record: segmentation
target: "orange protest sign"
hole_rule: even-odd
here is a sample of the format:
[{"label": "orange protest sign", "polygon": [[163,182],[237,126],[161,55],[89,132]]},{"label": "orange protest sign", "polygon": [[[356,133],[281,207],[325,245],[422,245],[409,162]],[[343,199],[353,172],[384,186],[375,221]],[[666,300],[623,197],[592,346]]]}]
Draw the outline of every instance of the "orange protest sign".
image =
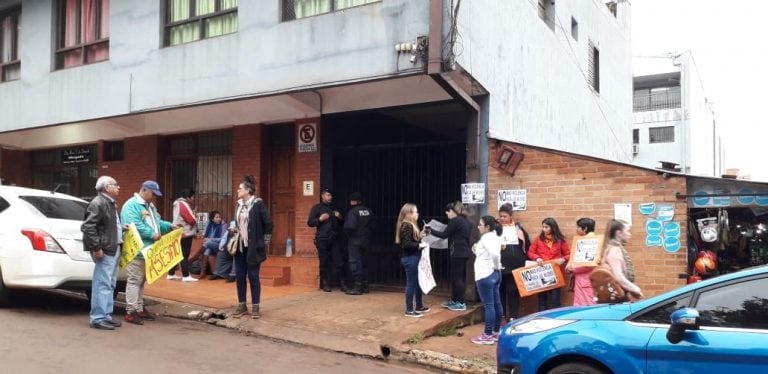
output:
[{"label": "orange protest sign", "polygon": [[534,265],[516,269],[512,271],[512,273],[521,297],[525,297],[542,292],[563,287],[566,283],[560,266],[554,260],[544,262],[542,266]]}]

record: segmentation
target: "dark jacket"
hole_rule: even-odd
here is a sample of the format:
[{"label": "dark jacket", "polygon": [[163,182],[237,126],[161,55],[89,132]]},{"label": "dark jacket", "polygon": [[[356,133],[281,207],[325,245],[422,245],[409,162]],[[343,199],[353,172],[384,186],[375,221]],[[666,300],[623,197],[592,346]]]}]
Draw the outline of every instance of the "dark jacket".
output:
[{"label": "dark jacket", "polygon": [[[308,226],[317,228],[315,239],[320,240],[332,240],[337,236],[339,228],[339,220],[334,215],[332,205],[323,203],[322,202],[314,205],[310,212],[307,223]],[[326,220],[321,222],[318,218],[326,212],[330,217]]]},{"label": "dark jacket", "polygon": [[420,241],[415,239],[414,240],[414,236],[413,227],[409,224],[405,223],[401,225],[400,232],[400,240],[401,256],[421,256],[421,250],[419,246]]},{"label": "dark jacket", "polygon": [[266,250],[265,235],[272,235],[273,223],[269,215],[264,202],[260,199],[256,199],[251,208],[248,215],[248,247],[246,257],[246,261],[248,265],[255,265],[265,261],[267,257]]},{"label": "dark jacket", "polygon": [[83,233],[83,240],[84,250],[91,252],[101,249],[107,255],[114,256],[118,250],[117,215],[116,201],[100,193],[89,204],[86,210],[84,221],[80,228]]},{"label": "dark jacket", "polygon": [[518,240],[520,244],[516,245],[505,245],[501,252],[501,260],[504,273],[508,273],[517,268],[524,267],[527,259],[527,252],[531,244],[529,236],[526,230],[519,224],[515,224],[516,229],[522,232],[524,238]]},{"label": "dark jacket", "polygon": [[472,230],[472,224],[463,215],[459,215],[450,220],[444,231],[440,231],[433,229],[431,230],[431,234],[439,238],[448,238],[450,253],[450,257],[455,258],[469,258],[470,254],[470,237]]},{"label": "dark jacket", "polygon": [[362,204],[358,204],[348,211],[343,227],[349,238],[352,239],[369,240],[376,225],[376,218],[372,211],[366,206]]}]

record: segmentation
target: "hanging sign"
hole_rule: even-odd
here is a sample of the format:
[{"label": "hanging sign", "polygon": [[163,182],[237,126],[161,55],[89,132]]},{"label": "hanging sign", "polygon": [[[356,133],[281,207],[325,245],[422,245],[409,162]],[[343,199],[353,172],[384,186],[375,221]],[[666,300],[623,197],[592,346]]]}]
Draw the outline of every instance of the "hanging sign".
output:
[{"label": "hanging sign", "polygon": [[589,235],[585,236],[574,236],[571,247],[571,254],[569,259],[569,263],[572,267],[585,266],[596,266],[600,263],[603,244],[603,236],[593,235]]},{"label": "hanging sign", "polygon": [[628,203],[624,203],[620,204],[614,204],[614,218],[617,220],[621,220],[628,223],[630,225],[632,225],[632,204]]},{"label": "hanging sign", "polygon": [[507,203],[511,204],[513,207],[513,211],[522,211],[526,210],[527,204],[527,190],[523,189],[513,189],[509,190],[498,190],[497,195],[497,209],[503,205]]},{"label": "hanging sign", "polygon": [[317,151],[317,125],[314,123],[306,123],[298,126],[298,153],[308,153]]},{"label": "hanging sign", "polygon": [[462,204],[485,204],[485,183],[467,183],[461,185]]},{"label": "hanging sign", "polygon": [[91,148],[87,147],[80,147],[76,148],[72,148],[61,150],[61,156],[62,164],[72,164],[87,163],[91,162]]},{"label": "hanging sign", "polygon": [[557,265],[555,261],[546,261],[541,266],[535,265],[516,269],[512,271],[514,279],[520,294],[523,297],[558,288],[565,286],[565,279],[561,270],[561,266]]}]

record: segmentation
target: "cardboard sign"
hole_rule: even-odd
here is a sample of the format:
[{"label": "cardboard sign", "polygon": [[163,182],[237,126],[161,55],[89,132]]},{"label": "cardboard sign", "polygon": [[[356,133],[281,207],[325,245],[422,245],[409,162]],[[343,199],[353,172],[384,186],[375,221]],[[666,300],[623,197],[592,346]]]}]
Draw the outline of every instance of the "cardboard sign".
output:
[{"label": "cardboard sign", "polygon": [[593,235],[586,236],[575,236],[572,242],[569,263],[572,267],[585,266],[597,266],[600,262],[602,253],[603,241],[603,236]]},{"label": "cardboard sign", "polygon": [[564,287],[566,283],[560,266],[554,260],[544,262],[542,266],[534,265],[513,270],[512,273],[519,292],[521,297],[525,297],[542,292]]},{"label": "cardboard sign", "polygon": [[119,269],[122,270],[141,250],[143,246],[143,243],[134,223],[128,225],[128,230],[124,232],[121,256],[119,260]]},{"label": "cardboard sign", "polygon": [[182,235],[182,229],[176,229],[158,239],[153,245],[141,250],[144,255],[146,263],[145,269],[147,282],[151,284],[169,271],[174,266],[181,262],[183,257],[181,250],[180,240]]}]

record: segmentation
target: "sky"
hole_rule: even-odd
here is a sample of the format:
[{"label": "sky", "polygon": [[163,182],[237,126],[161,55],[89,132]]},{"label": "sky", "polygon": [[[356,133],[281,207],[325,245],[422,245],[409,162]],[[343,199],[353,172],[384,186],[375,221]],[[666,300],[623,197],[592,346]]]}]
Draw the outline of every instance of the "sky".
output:
[{"label": "sky", "polygon": [[725,150],[725,168],[740,168],[740,174],[749,174],[753,180],[768,181],[768,129],[766,125],[768,114],[768,96],[763,92],[768,86],[768,44],[766,28],[766,17],[768,13],[768,2],[758,1],[746,3],[724,0],[630,0],[631,6],[633,55],[659,55],[671,52],[692,51],[709,101],[714,102],[715,117],[722,136]]}]

